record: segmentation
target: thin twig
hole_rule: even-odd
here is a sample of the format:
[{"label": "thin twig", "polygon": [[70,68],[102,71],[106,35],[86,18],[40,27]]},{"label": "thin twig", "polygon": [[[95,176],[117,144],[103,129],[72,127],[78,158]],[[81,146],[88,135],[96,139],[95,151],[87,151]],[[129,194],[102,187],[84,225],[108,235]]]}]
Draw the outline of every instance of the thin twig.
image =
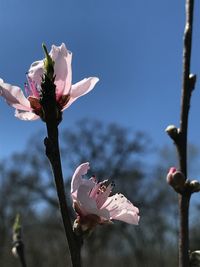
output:
[{"label": "thin twig", "polygon": [[179,150],[179,158],[180,168],[183,173],[184,173],[185,177],[187,177],[187,139],[188,121],[188,117],[190,105],[191,93],[194,88],[194,86],[192,83],[193,75],[191,78],[190,73],[190,66],[191,54],[192,40],[193,18],[193,14],[194,0],[186,0],[186,22],[184,36],[183,62],[183,70],[182,93],[181,106],[180,129],[180,140],[181,146],[180,144],[178,148]]},{"label": "thin twig", "polygon": [[18,256],[20,260],[21,264],[22,267],[27,267],[26,261],[25,258],[24,249],[24,245],[20,240],[17,245],[16,243],[16,248]]},{"label": "thin twig", "polygon": [[[190,66],[191,56],[192,40],[193,18],[194,0],[186,0],[186,22],[184,36],[183,64],[183,80],[182,89],[181,110],[179,140],[180,140],[177,146],[179,161],[180,170],[185,176],[187,179],[187,140],[188,122],[188,118],[190,105],[191,93],[194,88],[194,84],[195,76],[190,76]],[[180,218],[179,239],[179,267],[189,267],[189,205],[191,194],[187,189],[181,194],[179,194],[179,214]]]},{"label": "thin twig", "polygon": [[[191,95],[193,90],[195,86],[196,79],[196,75],[192,75],[190,72],[191,50],[192,46],[192,40],[193,18],[194,0],[186,0],[186,21],[184,35],[183,61],[183,70],[182,91],[181,104],[180,125],[179,129],[172,127],[170,132],[168,132],[171,138],[173,139],[177,149],[179,162],[179,167],[180,171],[187,180],[187,138],[188,124],[188,120],[190,105]],[[180,218],[179,233],[179,267],[189,267],[189,208],[190,198],[193,191],[189,183],[186,182],[184,188],[179,193],[179,214]]]},{"label": "thin twig", "polygon": [[73,231],[66,200],[66,195],[65,191],[62,171],[60,153],[59,148],[58,129],[58,125],[61,121],[62,113],[57,105],[56,101],[55,88],[53,73],[53,64],[47,66],[48,70],[44,76],[41,84],[42,90],[42,95],[40,100],[43,110],[43,119],[45,120],[47,129],[47,136],[44,141],[46,148],[46,154],[50,162],[52,169],[54,177],[61,214],[65,231],[66,236],[68,243],[73,267],[81,267],[81,250],[82,240],[77,237]]},{"label": "thin twig", "polygon": [[73,267],[80,267],[81,265],[81,257],[80,253],[81,247],[81,241],[79,244],[79,242],[73,231],[71,221],[69,215],[66,199],[66,196],[64,188],[63,176],[62,172],[60,156],[58,140],[58,130],[56,126],[55,131],[51,131],[48,126],[48,122],[47,124],[47,128],[48,136],[49,137],[45,138],[46,154],[51,164],[52,169],[56,186],[60,209],[64,227],[69,246],[71,257]]}]

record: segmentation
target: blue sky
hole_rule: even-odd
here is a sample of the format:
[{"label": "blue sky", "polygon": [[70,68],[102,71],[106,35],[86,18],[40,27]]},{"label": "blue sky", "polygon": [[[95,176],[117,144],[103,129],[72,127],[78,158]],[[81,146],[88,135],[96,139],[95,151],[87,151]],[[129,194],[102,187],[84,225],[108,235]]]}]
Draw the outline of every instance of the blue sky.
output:
[{"label": "blue sky", "polygon": [[[41,45],[44,41],[50,50],[52,44],[60,45],[63,41],[69,50],[73,51],[73,83],[85,77],[98,76],[100,81],[91,93],[75,102],[64,114],[64,118],[61,127],[73,127],[74,122],[82,118],[94,118],[106,122],[115,122],[135,130],[143,130],[149,133],[156,144],[160,145],[172,143],[163,131],[169,123],[179,125],[180,96],[182,73],[182,43],[185,20],[185,10],[184,1],[167,0],[163,1],[157,0],[152,1],[120,0],[54,0],[0,0],[0,33],[1,37],[0,62],[0,77],[9,83],[23,86],[26,72],[33,61],[43,58]],[[0,98],[0,119],[1,123],[0,140],[0,159],[14,152],[23,150],[30,137],[45,126],[41,121],[29,122],[20,121],[13,116],[14,110],[6,105],[4,101]],[[189,140],[199,146],[200,122],[199,118],[200,106],[199,80],[193,95],[190,117],[190,125]],[[199,29],[200,21],[200,4],[197,0],[195,7],[192,64],[192,71],[198,75],[200,70],[200,33]]]}]

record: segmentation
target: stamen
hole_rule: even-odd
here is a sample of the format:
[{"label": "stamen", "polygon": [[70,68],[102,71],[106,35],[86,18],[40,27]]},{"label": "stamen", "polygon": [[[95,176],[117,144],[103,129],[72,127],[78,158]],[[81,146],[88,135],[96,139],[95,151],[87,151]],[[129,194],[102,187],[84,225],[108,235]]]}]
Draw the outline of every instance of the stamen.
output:
[{"label": "stamen", "polygon": [[94,184],[93,188],[91,189],[88,195],[92,198],[95,196],[99,187],[99,184],[97,182],[96,176],[94,175],[93,174],[89,180],[91,180]]},{"label": "stamen", "polygon": [[25,93],[29,96],[30,94],[30,90],[28,85],[25,81],[24,86]]},{"label": "stamen", "polygon": [[97,182],[96,175],[92,175],[90,179],[95,183]]},{"label": "stamen", "polygon": [[106,180],[100,183],[100,187],[97,193],[96,204],[97,202],[97,207],[99,208],[103,207],[102,206],[105,202],[109,196],[112,190],[114,183],[110,183],[109,180]]},{"label": "stamen", "polygon": [[26,73],[27,83],[28,81],[27,85],[29,89],[29,94],[34,96],[38,98],[39,98],[39,93],[40,91],[37,85],[28,75],[28,73]]}]

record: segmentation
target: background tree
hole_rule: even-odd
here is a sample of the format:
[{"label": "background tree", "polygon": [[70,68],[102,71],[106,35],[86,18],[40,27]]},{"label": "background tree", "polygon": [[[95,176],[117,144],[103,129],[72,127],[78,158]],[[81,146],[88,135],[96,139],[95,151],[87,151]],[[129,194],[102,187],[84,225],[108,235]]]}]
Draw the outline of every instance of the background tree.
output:
[{"label": "background tree", "polygon": [[[172,191],[167,187],[165,182],[166,170],[170,165],[163,155],[167,152],[167,148],[164,149],[165,153],[157,151],[151,139],[145,134],[140,132],[134,133],[115,124],[105,125],[97,121],[82,120],[71,130],[64,130],[61,139],[63,166],[63,172],[65,176],[66,191],[70,191],[70,180],[75,169],[79,164],[87,161],[91,162],[91,169],[89,175],[95,174],[99,180],[110,178],[115,181],[116,186],[113,193],[122,192],[140,209],[141,220],[139,226],[133,226],[120,222],[116,222],[112,225],[98,226],[92,234],[86,239],[83,254],[84,266],[100,266],[103,258],[104,266],[135,266],[139,267],[150,266],[177,266],[177,250],[176,246],[177,230],[177,224],[176,199]],[[24,152],[15,155],[1,163],[0,194],[0,266],[5,267],[18,266],[16,261],[11,254],[11,231],[14,218],[17,212],[22,215],[25,249],[28,266],[59,266],[64,267],[70,260],[66,258],[65,239],[61,231],[62,227],[58,212],[53,180],[51,178],[49,164],[44,154],[44,150],[41,140],[43,135],[39,133],[31,139]],[[72,215],[75,219],[75,213],[71,208]]]}]

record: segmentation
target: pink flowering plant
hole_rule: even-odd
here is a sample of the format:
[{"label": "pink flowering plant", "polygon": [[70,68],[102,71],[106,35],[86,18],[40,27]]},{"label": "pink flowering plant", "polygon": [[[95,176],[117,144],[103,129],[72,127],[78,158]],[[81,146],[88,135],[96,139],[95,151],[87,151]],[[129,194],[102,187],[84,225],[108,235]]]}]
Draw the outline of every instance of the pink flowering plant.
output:
[{"label": "pink flowering plant", "polygon": [[[35,120],[39,118],[39,117],[43,118],[44,116],[42,106],[40,102],[41,94],[41,84],[45,69],[44,63],[44,59],[32,63],[27,73],[27,83],[25,83],[25,92],[27,96],[24,95],[23,91],[20,87],[6,83],[0,78],[0,95],[5,99],[8,104],[15,108],[15,116],[22,120]],[[69,107],[72,103],[80,97],[86,94],[93,89],[95,85],[99,80],[97,77],[92,77],[86,78],[72,85],[72,70],[71,66],[72,58],[72,54],[66,47],[64,43],[62,43],[61,46],[52,45],[49,55],[53,61],[54,67],[54,83],[56,87],[56,91],[55,91],[57,107],[62,111]]]},{"label": "pink flowering plant", "polygon": [[[58,126],[62,119],[62,112],[72,104],[75,100],[91,91],[99,79],[95,77],[86,78],[77,83],[72,84],[72,72],[71,68],[72,52],[68,51],[65,45],[61,43],[61,46],[52,46],[49,54],[44,44],[45,59],[32,63],[27,74],[27,82],[25,86],[26,97],[21,87],[11,85],[0,79],[0,93],[9,105],[15,108],[15,116],[20,119],[25,120],[35,120],[40,118],[45,122],[47,131],[47,136],[44,140],[46,150],[46,154],[50,162],[55,182],[60,209],[66,236],[68,242],[72,264],[73,267],[77,267],[81,266],[81,250],[84,234],[91,231],[96,225],[110,223],[114,220],[119,220],[134,225],[139,224],[139,210],[125,196],[120,193],[111,195],[114,184],[106,180],[98,182],[94,176],[89,179],[84,179],[83,176],[86,175],[89,168],[89,162],[81,164],[75,171],[71,183],[71,194],[73,202],[73,206],[77,215],[73,228],[72,226],[70,214],[67,203],[62,171],[59,143],[59,135]],[[23,254],[21,255],[21,262],[26,260]],[[14,250],[16,248],[14,243]]]},{"label": "pink flowering plant", "polygon": [[[46,124],[47,132],[47,136],[44,140],[46,149],[46,153],[51,165],[56,187],[58,199],[66,237],[69,247],[72,265],[74,267],[81,267],[81,250],[84,234],[91,231],[98,224],[102,225],[110,223],[114,220],[122,221],[134,225],[138,225],[140,218],[139,213],[139,209],[132,204],[123,194],[119,193],[112,195],[112,191],[114,184],[107,179],[99,183],[94,175],[89,179],[84,178],[90,167],[88,162],[84,163],[77,167],[73,175],[71,182],[71,195],[74,209],[77,216],[73,227],[69,209],[67,203],[62,171],[59,144],[59,138],[58,126],[62,118],[62,112],[80,97],[91,91],[99,80],[97,77],[92,77],[86,78],[72,85],[72,70],[71,66],[72,58],[72,54],[66,47],[64,43],[59,46],[53,45],[50,52],[43,46],[46,58],[32,63],[27,73],[27,81],[24,87],[25,95],[21,88],[17,86],[9,84],[0,79],[0,94],[6,101],[11,106],[15,108],[15,116],[22,120],[34,120],[41,118]],[[189,267],[200,266],[200,252],[197,250],[191,253],[189,245],[189,212],[190,200],[193,193],[200,192],[200,182],[196,180],[190,181],[187,168],[188,162],[187,158],[188,136],[188,118],[192,93],[195,87],[196,81],[196,75],[191,73],[190,67],[192,39],[194,0],[186,0],[186,21],[184,35],[183,67],[181,107],[180,118],[180,126],[169,125],[166,130],[176,147],[178,154],[178,158],[179,164],[178,168],[171,167],[167,175],[167,182],[175,191],[178,195],[179,211],[180,222],[179,223],[179,267]],[[14,247],[13,251],[19,254],[16,244],[21,244],[21,253],[24,254],[21,238],[14,237]],[[26,266],[24,255],[21,255],[22,267]],[[19,235],[19,221],[14,233]],[[198,265],[192,261],[197,260]]]},{"label": "pink flowering plant", "polygon": [[99,79],[96,77],[92,77],[86,78],[75,84],[72,84],[72,72],[71,68],[72,54],[63,43],[60,47],[53,45],[49,54],[45,45],[43,47],[45,54],[45,59],[34,62],[31,66],[27,74],[27,82],[25,85],[25,91],[27,96],[25,96],[21,88],[9,84],[0,79],[0,94],[6,101],[10,105],[16,109],[15,116],[23,120],[34,120],[40,118],[45,122],[47,131],[47,137],[43,140],[46,148],[46,154],[50,162],[55,182],[60,209],[66,236],[68,242],[72,264],[74,266],[81,266],[81,238],[77,238],[73,230],[67,204],[62,171],[59,144],[59,135],[58,126],[62,119],[62,112],[72,104],[76,99],[92,90]]},{"label": "pink flowering plant", "polygon": [[183,41],[184,45],[183,50],[183,69],[181,102],[180,119],[180,123],[179,128],[172,124],[169,125],[165,130],[176,146],[178,158],[178,168],[171,167],[167,175],[167,182],[178,194],[179,222],[179,240],[178,238],[179,246],[179,267],[193,267],[200,266],[200,259],[198,250],[191,252],[189,237],[189,213],[190,201],[193,193],[200,192],[200,182],[197,180],[190,181],[188,171],[188,129],[189,113],[192,94],[195,88],[196,82],[196,74],[191,73],[191,56],[192,40],[193,24],[194,4],[194,0],[186,0],[186,20]]},{"label": "pink flowering plant", "polygon": [[107,180],[100,182],[99,183],[93,175],[90,179],[84,179],[83,176],[86,175],[90,167],[88,162],[86,162],[77,167],[72,178],[71,183],[71,194],[73,202],[73,206],[77,214],[77,218],[75,222],[76,227],[80,226],[82,231],[86,231],[91,229],[98,224],[104,224],[109,223],[113,220],[118,220],[123,221],[130,224],[137,225],[139,222],[139,212],[138,208],[133,205],[123,194],[119,193],[110,196],[114,185],[114,183]]}]

